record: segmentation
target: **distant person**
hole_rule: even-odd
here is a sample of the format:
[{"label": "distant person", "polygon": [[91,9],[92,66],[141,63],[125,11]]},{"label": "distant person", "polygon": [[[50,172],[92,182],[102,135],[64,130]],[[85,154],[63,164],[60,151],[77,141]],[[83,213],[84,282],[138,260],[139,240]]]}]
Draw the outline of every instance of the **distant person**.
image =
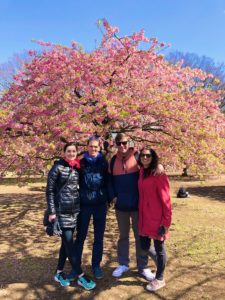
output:
[{"label": "distant person", "polygon": [[185,198],[190,197],[189,192],[188,193],[184,187],[180,187],[177,193],[177,198]]},{"label": "distant person", "polygon": [[148,291],[155,291],[165,286],[164,273],[166,262],[166,254],[164,242],[168,236],[168,232],[171,222],[171,214],[172,216],[169,182],[168,178],[165,174],[160,176],[154,176],[154,173],[158,165],[158,156],[154,150],[149,148],[143,148],[140,153],[140,161],[141,167],[138,184],[139,194],[139,230],[141,246],[142,250],[147,254],[151,244],[151,240],[153,240],[157,258],[157,271],[154,279],[146,287]]},{"label": "distant person", "polygon": [[112,157],[112,156],[116,154],[117,150],[117,149],[114,145],[113,141],[104,141],[103,146],[104,150],[103,148],[103,154],[107,161],[109,161]]},{"label": "distant person", "polygon": [[97,285],[85,275],[80,267],[75,254],[74,247],[73,234],[77,224],[78,215],[80,211],[79,182],[80,162],[77,158],[77,147],[75,143],[67,143],[64,148],[64,157],[55,162],[48,174],[47,187],[46,192],[49,216],[49,222],[54,222],[57,218],[62,231],[61,240],[61,247],[60,247],[58,263],[54,279],[61,284],[61,286],[70,286],[70,281],[63,272],[63,270],[67,256],[72,267],[76,272],[77,283],[81,286],[88,290],[92,289]]},{"label": "distant person", "polygon": [[[143,276],[148,280],[154,279],[154,275],[147,266],[148,257],[147,254],[143,255],[141,250],[138,229],[138,184],[139,168],[137,160],[138,158],[134,149],[129,147],[129,139],[127,135],[119,132],[115,138],[115,142],[118,150],[116,155],[112,157],[109,163],[110,182],[109,191],[115,205],[116,215],[119,231],[119,238],[117,246],[118,264],[117,268],[113,271],[112,276],[119,277],[125,272],[129,270],[129,236],[131,225],[134,233],[136,248],[136,261],[139,274]],[[158,174],[163,171],[163,167],[159,165],[156,171]],[[156,263],[156,257],[154,251],[151,251],[152,258]]]}]

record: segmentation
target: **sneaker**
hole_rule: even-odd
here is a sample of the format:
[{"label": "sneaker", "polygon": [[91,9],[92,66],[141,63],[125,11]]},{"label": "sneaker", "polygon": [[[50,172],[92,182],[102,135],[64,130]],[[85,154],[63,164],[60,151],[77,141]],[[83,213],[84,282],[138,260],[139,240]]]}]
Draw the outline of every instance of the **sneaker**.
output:
[{"label": "sneaker", "polygon": [[96,287],[96,283],[92,281],[92,280],[87,277],[87,275],[81,275],[83,276],[79,277],[77,281],[78,285],[82,286],[85,290],[91,290],[95,288]]},{"label": "sneaker", "polygon": [[112,276],[114,277],[118,277],[122,276],[123,273],[129,270],[129,267],[124,265],[120,265],[113,271]]},{"label": "sneaker", "polygon": [[60,283],[61,286],[65,287],[70,285],[70,281],[68,280],[63,272],[59,272],[61,273],[56,273],[54,277],[54,279],[55,281]]},{"label": "sneaker", "polygon": [[93,269],[93,273],[96,279],[99,279],[103,278],[103,272],[101,268],[99,267],[94,267]]},{"label": "sneaker", "polygon": [[75,281],[78,277],[77,273],[75,271],[71,270],[71,271],[66,277],[70,282],[73,281]]},{"label": "sneaker", "polygon": [[147,290],[152,292],[157,290],[165,286],[165,282],[166,281],[162,280],[155,279],[149,283],[146,287]]},{"label": "sneaker", "polygon": [[140,274],[141,275],[144,277],[145,277],[145,279],[149,281],[153,281],[155,278],[155,273],[152,273],[150,269],[148,268],[146,268],[139,272]]}]

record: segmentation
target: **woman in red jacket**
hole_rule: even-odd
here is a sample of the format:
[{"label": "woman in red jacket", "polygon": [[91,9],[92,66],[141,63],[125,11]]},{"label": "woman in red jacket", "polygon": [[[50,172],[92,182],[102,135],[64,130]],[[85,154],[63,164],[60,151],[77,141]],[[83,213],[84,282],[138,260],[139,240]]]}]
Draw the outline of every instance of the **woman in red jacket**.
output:
[{"label": "woman in red jacket", "polygon": [[141,166],[138,184],[139,192],[139,231],[141,246],[144,253],[143,254],[148,252],[151,244],[151,239],[153,239],[157,257],[157,272],[154,280],[149,283],[146,287],[148,291],[155,291],[165,286],[164,273],[166,262],[166,253],[164,244],[164,240],[168,237],[168,229],[171,223],[171,204],[169,184],[167,175],[153,176],[158,164],[158,157],[155,151],[149,148],[143,148],[140,153],[140,164]]}]

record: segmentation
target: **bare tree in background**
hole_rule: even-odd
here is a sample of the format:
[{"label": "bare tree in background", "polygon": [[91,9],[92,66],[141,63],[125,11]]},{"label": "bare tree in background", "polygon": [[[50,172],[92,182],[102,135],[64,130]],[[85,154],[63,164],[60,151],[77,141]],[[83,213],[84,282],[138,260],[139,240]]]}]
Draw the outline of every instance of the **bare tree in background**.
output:
[{"label": "bare tree in background", "polygon": [[[205,81],[205,86],[211,85],[212,89],[222,91],[222,96],[220,101],[219,102],[219,106],[221,110],[225,113],[225,63],[215,63],[215,61],[211,58],[204,56],[200,56],[194,53],[186,53],[178,51],[174,51],[167,54],[166,58],[170,63],[175,64],[182,61],[182,67],[184,67],[199,68],[208,73],[214,74],[214,78],[209,79],[208,78],[206,83]],[[184,164],[183,169],[182,176],[188,176],[188,167],[189,167],[184,160]]]},{"label": "bare tree in background", "polygon": [[[175,64],[181,61],[182,61],[182,66],[184,67],[199,68],[208,73],[214,74],[214,78],[209,79],[206,83],[206,85],[211,85],[213,89],[219,90],[222,91],[222,96],[221,100],[219,104],[221,110],[225,112],[225,64],[224,62],[220,63],[216,63],[213,59],[205,56],[200,56],[194,53],[186,53],[178,51],[174,51],[169,53],[166,57],[166,58],[170,63]],[[214,79],[218,78],[220,80],[219,81]]]},{"label": "bare tree in background", "polygon": [[25,63],[30,61],[31,59],[27,52],[23,52],[25,53],[17,53],[12,56],[7,62],[0,64],[0,91],[2,91],[7,90],[9,86],[12,82],[13,80],[13,76],[19,72],[21,69],[22,71],[23,66]]}]

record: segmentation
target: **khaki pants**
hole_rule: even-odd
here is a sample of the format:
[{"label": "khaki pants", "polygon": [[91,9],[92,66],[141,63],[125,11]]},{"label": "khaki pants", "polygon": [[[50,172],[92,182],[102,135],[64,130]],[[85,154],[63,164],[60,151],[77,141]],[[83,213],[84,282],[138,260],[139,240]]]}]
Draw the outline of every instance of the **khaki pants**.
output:
[{"label": "khaki pants", "polygon": [[148,260],[148,255],[145,250],[143,252],[140,246],[140,241],[138,231],[138,213],[137,211],[127,212],[116,210],[116,215],[119,231],[119,238],[117,246],[118,261],[120,265],[124,265],[129,266],[130,259],[129,258],[129,239],[130,227],[132,226],[133,233],[134,233],[136,249],[136,259],[138,271],[140,272],[145,268],[147,268]]}]

